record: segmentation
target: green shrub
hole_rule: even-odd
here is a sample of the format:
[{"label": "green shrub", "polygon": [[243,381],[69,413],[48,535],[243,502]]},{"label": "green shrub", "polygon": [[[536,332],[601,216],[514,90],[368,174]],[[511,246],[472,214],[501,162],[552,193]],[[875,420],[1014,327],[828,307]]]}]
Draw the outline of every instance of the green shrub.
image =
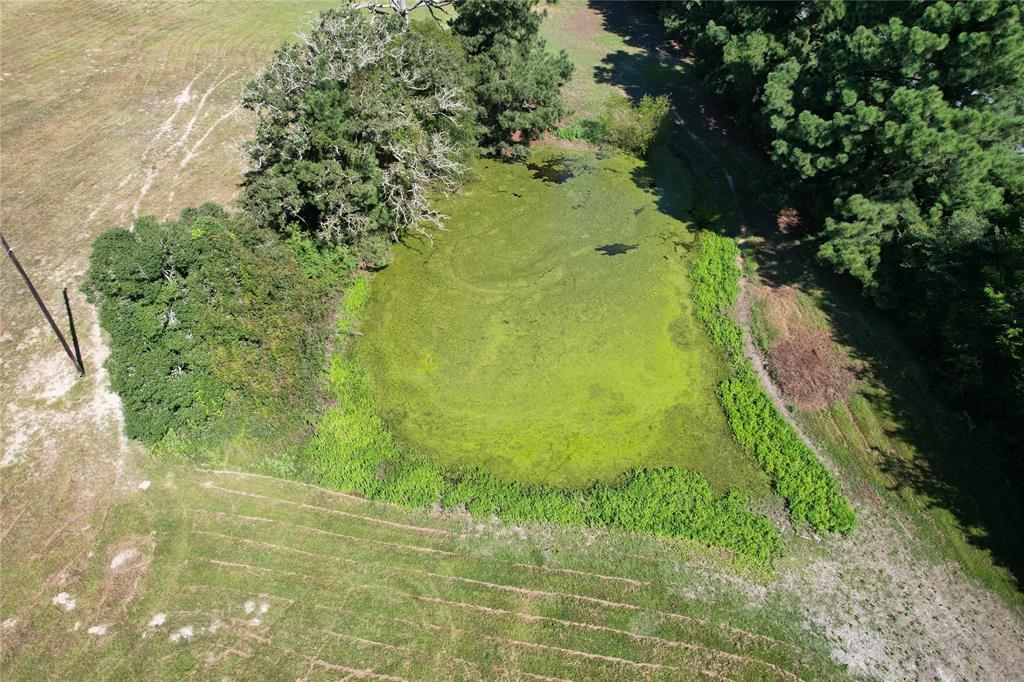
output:
[{"label": "green shrub", "polygon": [[[111,335],[111,354],[106,363],[113,389],[120,395],[124,407],[126,432],[131,437],[153,443],[172,430],[191,431],[226,413],[250,412],[268,420],[307,409],[313,401],[323,362],[323,321],[331,306],[327,290],[308,278],[295,252],[268,232],[254,227],[244,216],[232,216],[216,205],[184,210],[179,219],[160,223],[151,218],[136,219],[133,230],[115,229],[104,233],[95,240],[84,290],[89,300],[98,305],[101,326]],[[324,272],[334,266],[322,265]]]},{"label": "green shrub", "polygon": [[668,97],[664,95],[654,97],[645,94],[637,105],[632,105],[628,99],[616,96],[609,101],[605,111],[599,119],[599,124],[603,132],[604,141],[639,157],[645,156],[653,141],[665,128],[668,122],[668,114],[671,106]]},{"label": "green shrub", "polygon": [[777,411],[748,362],[744,360],[742,331],[731,315],[739,290],[738,248],[733,240],[705,231],[691,274],[695,315],[736,368],[736,375],[719,386],[719,397],[735,437],[741,446],[754,457],[772,480],[776,491],[786,500],[794,522],[806,522],[818,530],[849,533],[856,524],[855,515],[839,491],[834,477]]},{"label": "green shrub", "polygon": [[599,144],[605,141],[604,136],[605,130],[598,121],[587,119],[583,119],[574,121],[567,126],[556,129],[554,133],[556,137],[570,141],[583,140],[595,144]]},{"label": "green shrub", "polygon": [[743,356],[743,332],[731,315],[739,292],[740,271],[737,262],[739,255],[738,248],[733,240],[706,231],[701,239],[699,251],[690,271],[691,286],[691,297],[694,303],[694,315],[707,331],[715,344],[724,351],[731,362],[738,362]]},{"label": "green shrub", "polygon": [[666,96],[653,97],[645,95],[637,105],[633,105],[628,98],[616,94],[607,101],[604,112],[596,119],[580,119],[555,131],[555,136],[568,140],[584,140],[593,144],[607,144],[639,157],[645,156],[651,145],[667,125],[670,102]]},{"label": "green shrub", "polygon": [[735,436],[743,448],[754,455],[766,473],[771,476],[778,493],[786,499],[794,522],[808,522],[814,529],[850,533],[856,522],[855,515],[837,488],[835,478],[823,466],[811,450],[779,414],[761,386],[760,381],[748,364],[744,364],[735,377],[727,380],[720,387],[720,398]]},{"label": "green shrub", "polygon": [[[603,526],[662,536],[688,538],[707,545],[724,547],[764,567],[782,551],[778,533],[767,519],[747,510],[748,500],[736,491],[716,499],[708,482],[697,473],[674,468],[636,470],[625,473],[616,483],[597,482],[586,490],[568,490],[545,485],[501,481],[485,470],[448,468],[418,454],[391,434],[374,404],[364,371],[341,350],[331,361],[330,380],[336,403],[322,418],[317,432],[304,451],[302,463],[312,481],[336,489],[357,491],[367,498],[418,507],[438,504],[447,509],[464,508],[478,519],[496,516],[512,523],[552,522],[575,526]],[[348,321],[341,326],[347,331],[355,327],[368,291],[368,279],[356,278],[340,307]]]},{"label": "green shrub", "polygon": [[440,225],[442,217],[429,206],[430,191],[454,191],[475,142],[474,106],[466,58],[456,38],[429,23],[406,24],[399,16],[362,13],[349,7],[332,9],[317,16],[307,33],[278,49],[266,68],[244,88],[242,105],[256,114],[256,130],[246,146],[253,166],[245,178],[241,202],[260,224],[285,234],[306,233],[322,244],[346,246],[369,263],[386,263],[390,241],[410,231],[425,232]]}]

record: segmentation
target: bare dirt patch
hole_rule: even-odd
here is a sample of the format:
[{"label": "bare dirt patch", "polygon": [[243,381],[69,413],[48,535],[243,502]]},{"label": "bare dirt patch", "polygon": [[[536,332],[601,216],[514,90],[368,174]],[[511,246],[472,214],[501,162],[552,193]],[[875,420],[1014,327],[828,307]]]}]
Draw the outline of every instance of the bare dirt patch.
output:
[{"label": "bare dirt patch", "polygon": [[768,350],[768,359],[771,371],[786,398],[802,410],[818,410],[827,408],[834,401],[849,398],[854,376],[846,365],[845,356],[836,345],[828,329],[817,328],[797,302],[795,290],[787,286],[777,287],[759,287],[758,295],[764,304],[764,322],[776,335]]},{"label": "bare dirt patch", "polygon": [[153,536],[140,536],[126,539],[118,543],[108,551],[107,561],[100,584],[98,613],[113,618],[121,615],[128,605],[138,598],[141,586],[148,575],[156,544]]}]

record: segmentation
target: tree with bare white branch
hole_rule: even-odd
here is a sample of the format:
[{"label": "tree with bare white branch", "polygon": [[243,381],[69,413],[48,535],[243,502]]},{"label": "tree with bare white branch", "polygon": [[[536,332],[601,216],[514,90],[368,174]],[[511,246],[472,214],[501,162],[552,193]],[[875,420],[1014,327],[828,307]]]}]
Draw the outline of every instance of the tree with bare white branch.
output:
[{"label": "tree with bare white branch", "polygon": [[389,243],[412,231],[428,235],[443,226],[443,216],[430,206],[432,192],[450,193],[458,188],[468,155],[474,147],[475,128],[467,65],[455,38],[435,25],[407,24],[400,15],[367,13],[348,8],[331,10],[319,16],[300,39],[279,49],[266,69],[245,88],[242,104],[257,114],[256,136],[246,144],[253,166],[246,176],[242,202],[260,222],[287,234],[302,231],[314,235],[320,243],[351,248],[366,262],[384,263]]},{"label": "tree with bare white branch", "polygon": [[365,2],[354,5],[355,9],[368,9],[376,13],[394,13],[403,18],[408,25],[409,15],[414,11],[422,7],[427,9],[435,20],[439,19],[438,15],[451,16],[446,8],[452,4],[454,0],[415,0],[411,3],[407,0],[389,0],[385,2]]}]

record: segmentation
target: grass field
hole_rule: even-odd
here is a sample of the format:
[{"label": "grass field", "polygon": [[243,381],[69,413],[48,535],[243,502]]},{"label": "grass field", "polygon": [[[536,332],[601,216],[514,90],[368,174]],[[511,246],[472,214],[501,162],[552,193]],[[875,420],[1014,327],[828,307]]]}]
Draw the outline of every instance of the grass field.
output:
[{"label": "grass field", "polygon": [[636,181],[645,175],[651,185],[662,183],[684,203],[690,187],[678,168],[656,177],[646,165],[626,157],[596,158],[592,155],[567,152],[537,152],[528,165],[483,161],[464,195],[439,206],[450,218],[445,233],[398,248],[395,263],[376,275],[357,354],[369,373],[375,396],[393,427],[412,444],[446,463],[481,466],[507,479],[578,486],[640,466],[680,466],[698,470],[721,491],[731,487],[767,495],[765,478],[750,459],[738,451],[715,397],[715,387],[727,371],[691,314],[686,272],[693,236],[686,223],[658,210],[656,195]]},{"label": "grass field", "polygon": [[[78,381],[11,267],[0,267],[3,289],[0,386],[5,394],[0,510],[0,667],[3,679],[630,679],[842,679],[850,676],[884,678],[1010,679],[1024,666],[1022,617],[961,571],[878,488],[884,484],[857,472],[878,466],[869,459],[840,471],[863,522],[851,538],[812,538],[789,532],[781,509],[765,508],[786,531],[787,556],[769,577],[738,572],[717,554],[679,541],[541,526],[515,527],[453,515],[408,512],[296,483],[162,463],[122,437],[118,400],[108,392],[101,366],[107,350],[92,310],[77,291],[94,236],[138,212],[164,217],[206,200],[228,202],[235,196],[242,158],[236,145],[250,125],[234,105],[239,85],[323,3],[11,3],[0,15],[0,224],[50,306],[59,312],[60,287],[69,286],[89,373]],[[672,83],[649,39],[628,38],[614,8],[564,2],[552,7],[547,34],[577,62],[578,109],[643,72]],[[677,107],[694,98],[684,112],[690,134],[678,137],[694,159],[705,146],[726,163],[745,202],[758,172],[739,146],[701,114],[698,86],[680,80]],[[727,182],[708,175],[709,196],[721,197]]]},{"label": "grass field", "polygon": [[126,505],[114,505],[107,521],[112,541],[95,546],[101,561],[67,591],[75,609],[52,605],[34,620],[36,635],[18,643],[18,656],[4,665],[8,678],[34,678],[43,668],[62,678],[90,679],[110,677],[176,679],[186,675],[240,679],[339,679],[347,675],[377,679],[566,679],[678,678],[787,679],[835,673],[815,652],[812,636],[780,626],[781,605],[751,615],[728,600],[728,591],[708,584],[700,588],[700,598],[683,598],[678,586],[697,577],[672,568],[686,547],[597,535],[585,543],[552,529],[519,531],[451,518],[410,514],[345,496],[275,480],[234,474],[160,469],[152,474],[152,486]]}]

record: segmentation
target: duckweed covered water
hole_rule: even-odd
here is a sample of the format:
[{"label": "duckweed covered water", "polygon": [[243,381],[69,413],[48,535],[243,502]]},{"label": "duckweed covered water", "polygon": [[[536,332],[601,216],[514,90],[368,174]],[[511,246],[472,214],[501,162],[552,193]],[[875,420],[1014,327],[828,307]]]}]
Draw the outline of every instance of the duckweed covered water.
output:
[{"label": "duckweed covered water", "polygon": [[619,156],[605,159],[547,151],[535,154],[528,165],[482,160],[463,194],[442,204],[449,230],[433,238],[398,246],[395,261],[376,276],[356,357],[367,371],[374,396],[391,428],[421,451],[448,464],[483,466],[502,478],[576,486],[639,466],[677,465],[698,470],[719,490],[730,486],[762,493],[765,477],[736,447],[715,397],[715,387],[726,371],[691,314],[686,271],[692,237],[685,224],[659,211],[657,190],[636,180],[646,172],[637,161]]}]

